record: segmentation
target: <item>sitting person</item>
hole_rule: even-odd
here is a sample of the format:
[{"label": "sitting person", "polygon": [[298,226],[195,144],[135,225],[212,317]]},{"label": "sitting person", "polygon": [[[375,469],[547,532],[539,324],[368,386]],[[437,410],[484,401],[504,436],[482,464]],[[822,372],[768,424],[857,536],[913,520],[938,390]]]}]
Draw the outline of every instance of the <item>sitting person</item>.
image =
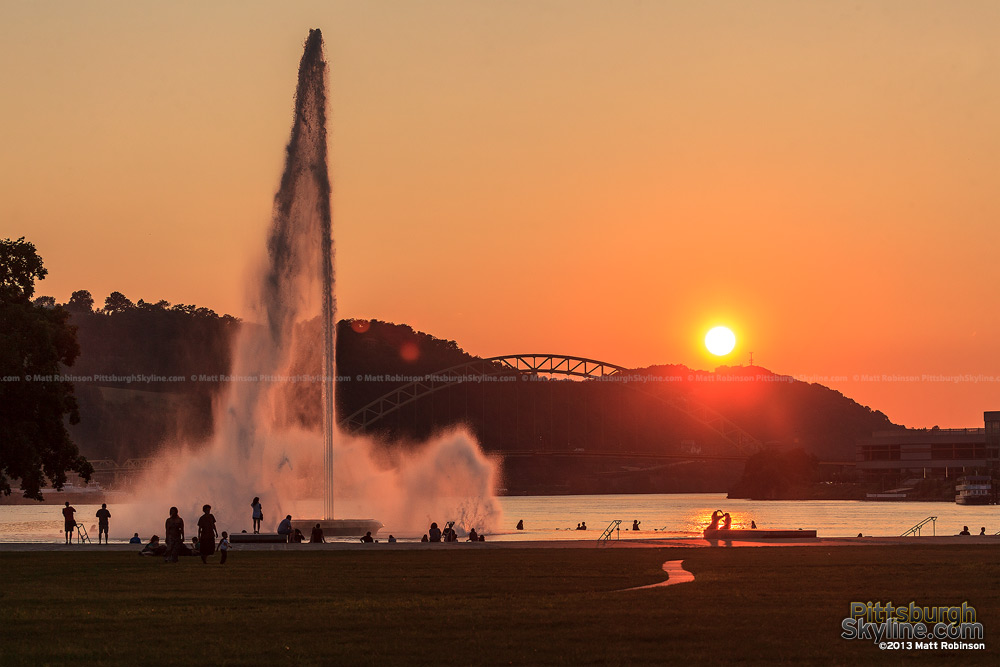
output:
[{"label": "sitting person", "polygon": [[723,517],[725,513],[720,510],[717,510],[712,513],[711,521],[706,530],[715,530],[719,528],[719,522]]},{"label": "sitting person", "polygon": [[971,535],[970,530],[969,532],[968,526],[963,526],[963,530],[958,534],[961,535]]},{"label": "sitting person", "polygon": [[387,541],[390,543],[396,543],[397,541],[395,537],[391,534],[390,534]]},{"label": "sitting person", "polygon": [[321,524],[317,523],[312,529],[310,539],[310,543],[325,543],[324,533],[321,527]]},{"label": "sitting person", "polygon": [[424,534],[422,538],[421,537],[421,542],[425,542],[423,543],[429,542],[429,539],[427,534]]},{"label": "sitting person", "polygon": [[478,541],[481,542],[485,542],[485,536],[484,534],[480,534],[478,538]]},{"label": "sitting person", "polygon": [[291,543],[301,543],[305,541],[305,537],[304,536],[299,529],[295,528],[290,538]]},{"label": "sitting person", "polygon": [[438,526],[436,522],[432,522],[428,533],[430,542],[440,542],[441,540],[442,533]]},{"label": "sitting person", "polygon": [[130,537],[129,543],[132,544],[141,544],[141,539],[138,534],[139,533],[135,533],[131,539]]},{"label": "sitting person", "polygon": [[187,556],[198,555],[200,546],[197,537],[192,537],[191,546],[183,543],[179,544],[177,554],[179,556]]},{"label": "sitting person", "polygon": [[580,530],[584,530],[584,531],[588,530],[587,526],[585,521],[580,523]]},{"label": "sitting person", "polygon": [[167,549],[166,545],[160,544],[158,535],[153,535],[150,539],[149,543],[141,550],[140,555],[155,556],[163,556],[167,553]]},{"label": "sitting person", "polygon": [[290,542],[293,531],[291,524],[292,515],[287,515],[278,525],[276,530],[277,534],[285,536]]},{"label": "sitting person", "polygon": [[466,541],[473,542],[477,542],[478,540],[478,535],[475,529],[476,528],[472,528],[469,533],[468,540]]},{"label": "sitting person", "polygon": [[371,534],[371,531],[367,531],[365,535],[359,539],[363,543],[371,543],[375,542]]},{"label": "sitting person", "polygon": [[723,522],[722,529],[727,530],[731,529],[732,520],[730,515],[727,511],[723,516]]}]

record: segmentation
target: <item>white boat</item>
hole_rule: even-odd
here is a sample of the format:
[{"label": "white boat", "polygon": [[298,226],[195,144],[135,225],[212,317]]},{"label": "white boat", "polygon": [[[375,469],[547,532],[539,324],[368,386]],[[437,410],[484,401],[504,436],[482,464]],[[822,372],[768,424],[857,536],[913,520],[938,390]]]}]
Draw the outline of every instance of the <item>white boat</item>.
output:
[{"label": "white boat", "polygon": [[956,504],[963,505],[985,505],[990,504],[992,497],[992,486],[990,476],[974,475],[970,475],[958,479],[958,483],[956,486],[957,495],[955,497]]}]

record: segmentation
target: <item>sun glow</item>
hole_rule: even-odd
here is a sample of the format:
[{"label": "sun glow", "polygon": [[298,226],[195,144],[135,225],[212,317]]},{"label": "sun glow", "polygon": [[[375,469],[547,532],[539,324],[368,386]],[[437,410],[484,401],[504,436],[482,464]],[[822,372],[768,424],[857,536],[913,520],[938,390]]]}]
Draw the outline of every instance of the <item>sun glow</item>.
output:
[{"label": "sun glow", "polygon": [[708,331],[705,337],[705,346],[711,353],[717,356],[724,356],[729,354],[734,349],[736,342],[735,334],[728,328],[723,326],[717,326]]}]

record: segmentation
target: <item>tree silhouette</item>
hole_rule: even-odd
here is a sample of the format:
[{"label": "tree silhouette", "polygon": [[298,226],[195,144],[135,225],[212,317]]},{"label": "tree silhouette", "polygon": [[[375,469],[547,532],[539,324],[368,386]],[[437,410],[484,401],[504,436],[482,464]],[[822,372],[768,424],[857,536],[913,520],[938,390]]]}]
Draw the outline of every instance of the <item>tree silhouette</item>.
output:
[{"label": "tree silhouette", "polygon": [[61,379],[61,364],[71,366],[79,353],[75,328],[68,324],[69,314],[63,307],[32,304],[35,280],[44,278],[47,273],[33,245],[22,238],[15,241],[8,239],[0,241],[0,378],[0,494],[11,495],[11,480],[18,480],[25,497],[42,499],[41,488],[46,477],[58,489],[66,483],[68,471],[74,471],[89,480],[93,468],[79,453],[65,426],[64,415],[72,425],[80,421],[72,384]]},{"label": "tree silhouette", "polygon": [[123,313],[136,308],[135,304],[131,301],[121,292],[113,291],[105,300],[104,312],[108,314]]},{"label": "tree silhouette", "polygon": [[94,300],[91,294],[88,290],[80,290],[73,292],[65,307],[72,313],[89,313],[93,312]]}]

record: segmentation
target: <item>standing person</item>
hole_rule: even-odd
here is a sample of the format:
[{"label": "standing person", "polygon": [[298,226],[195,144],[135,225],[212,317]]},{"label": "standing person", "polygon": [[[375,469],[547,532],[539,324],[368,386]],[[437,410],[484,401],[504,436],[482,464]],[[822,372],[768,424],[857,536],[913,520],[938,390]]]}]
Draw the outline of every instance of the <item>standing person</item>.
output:
[{"label": "standing person", "polygon": [[251,504],[252,510],[253,530],[253,534],[259,534],[261,523],[263,518],[262,507],[259,497],[254,497],[254,498]]},{"label": "standing person", "polygon": [[99,544],[101,544],[101,535],[104,535],[105,544],[108,544],[109,521],[111,514],[107,507],[106,503],[102,503],[101,508],[96,512],[96,516],[99,520],[98,531]]},{"label": "standing person", "polygon": [[72,534],[76,527],[75,515],[76,509],[70,506],[70,502],[66,501],[62,513],[64,517],[64,523],[65,539],[67,544],[72,543]]},{"label": "standing person", "polygon": [[167,553],[166,562],[178,563],[178,555],[184,540],[184,524],[183,519],[179,516],[177,507],[171,507],[169,510],[169,516],[165,522],[165,532],[167,544]]},{"label": "standing person", "polygon": [[220,565],[225,565],[227,558],[227,554],[230,547],[228,534],[225,530],[222,533],[222,539],[219,541],[218,548],[221,553]]},{"label": "standing person", "polygon": [[207,557],[213,555],[215,550],[215,540],[218,536],[218,532],[216,528],[216,519],[210,512],[211,506],[207,504],[203,506],[203,514],[198,521],[200,553],[202,561],[207,564]]}]

